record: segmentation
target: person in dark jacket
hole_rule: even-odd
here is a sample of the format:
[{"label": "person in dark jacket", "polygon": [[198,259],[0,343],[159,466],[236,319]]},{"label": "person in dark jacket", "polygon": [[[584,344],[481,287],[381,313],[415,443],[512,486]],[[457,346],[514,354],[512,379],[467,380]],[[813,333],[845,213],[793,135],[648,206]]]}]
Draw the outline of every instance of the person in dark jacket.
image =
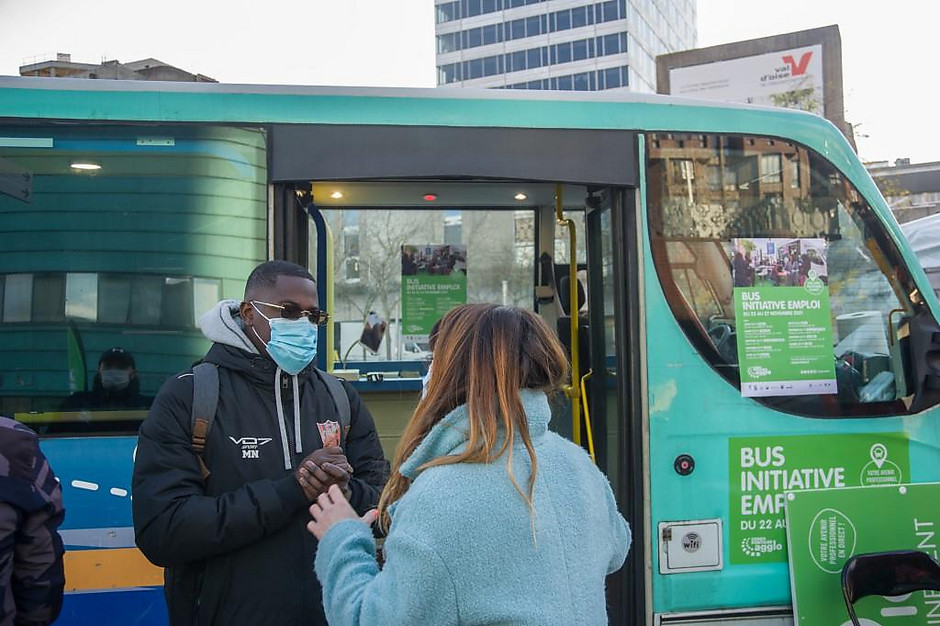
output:
[{"label": "person in dark jacket", "polygon": [[134,359],[131,353],[118,346],[108,350],[101,355],[91,391],[78,391],[66,398],[61,407],[63,411],[137,409],[147,409],[153,399],[140,394],[140,384]]},{"label": "person in dark jacket", "polygon": [[0,625],[44,626],[53,623],[61,609],[64,589],[63,544],[57,530],[64,518],[61,488],[49,464],[39,447],[37,435],[26,426],[6,417],[0,417]]},{"label": "person in dark jacket", "polygon": [[364,512],[377,504],[388,471],[373,419],[352,387],[344,383],[350,406],[349,430],[341,433],[339,413],[323,380],[313,366],[318,328],[328,317],[319,309],[315,281],[303,267],[278,260],[259,265],[248,278],[244,302],[223,301],[200,319],[200,328],[213,343],[203,361],[218,365],[219,383],[218,407],[203,455],[210,476],[203,480],[191,438],[192,372],[185,372],[170,379],[159,392],[140,430],[133,479],[133,516],[137,545],[152,563],[165,567],[165,593],[171,625],[326,625],[319,586],[311,566],[317,543],[305,530],[307,505],[334,484],[340,487],[355,509]]}]

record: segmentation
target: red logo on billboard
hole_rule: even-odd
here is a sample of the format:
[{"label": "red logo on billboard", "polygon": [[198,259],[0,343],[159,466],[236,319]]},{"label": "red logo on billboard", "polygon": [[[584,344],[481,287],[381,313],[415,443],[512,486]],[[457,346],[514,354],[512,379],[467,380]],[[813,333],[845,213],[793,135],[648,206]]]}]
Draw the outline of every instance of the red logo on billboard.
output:
[{"label": "red logo on billboard", "polygon": [[798,63],[795,61],[793,55],[789,55],[783,56],[783,61],[791,67],[791,76],[798,76],[803,75],[806,71],[812,54],[812,50],[803,54]]}]

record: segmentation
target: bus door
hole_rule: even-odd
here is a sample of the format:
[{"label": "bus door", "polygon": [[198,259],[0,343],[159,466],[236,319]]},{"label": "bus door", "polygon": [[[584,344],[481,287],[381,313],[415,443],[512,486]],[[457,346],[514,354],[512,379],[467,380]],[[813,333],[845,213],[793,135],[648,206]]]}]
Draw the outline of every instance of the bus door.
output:
[{"label": "bus door", "polygon": [[[551,259],[557,230],[553,211],[555,184],[529,181],[478,181],[466,182],[424,181],[318,181],[294,185],[291,189],[274,195],[300,201],[310,219],[307,244],[293,246],[306,251],[306,261],[317,278],[320,300],[333,318],[325,333],[321,333],[318,352],[319,366],[353,382],[375,418],[386,456],[392,459],[399,439],[418,401],[431,358],[429,335],[434,322],[460,303],[490,302],[538,310],[554,328],[560,312],[553,285],[540,293],[539,249],[543,245]],[[584,268],[583,202],[587,192],[585,185],[563,185],[564,209],[578,220],[580,256]],[[553,427],[570,437],[570,416],[553,418]],[[559,249],[557,260],[567,261],[567,252]]]},{"label": "bus door", "polygon": [[[554,284],[554,298],[538,297],[540,315],[554,322],[562,342],[572,355],[571,310],[578,311],[578,335],[576,384],[578,413],[563,415],[552,428],[585,448],[610,480],[622,512],[631,525],[634,542],[624,567],[608,579],[608,604],[611,623],[644,623],[645,615],[643,492],[641,398],[639,353],[630,347],[640,345],[636,224],[636,189],[631,187],[588,187],[579,199],[583,209],[563,211],[561,222],[551,206],[542,208],[540,223],[554,225],[552,257],[543,251],[537,295],[546,284]],[[576,262],[577,304],[570,305],[570,263]],[[576,244],[571,246],[567,220],[575,226]]]},{"label": "bus door", "polygon": [[609,478],[622,513],[631,525],[633,543],[624,567],[608,579],[608,601],[611,623],[644,623],[646,602],[643,548],[645,542],[641,402],[643,395],[639,350],[642,334],[639,319],[636,189],[631,187],[591,188],[585,200],[585,224],[587,264],[589,342],[588,370],[581,372],[586,411],[593,434],[593,446],[598,466]]},{"label": "bus door", "polygon": [[[636,340],[637,296],[637,270],[626,271],[628,257],[636,263],[637,142],[635,132],[561,129],[324,126],[271,128],[274,231],[295,238],[292,245],[275,244],[274,255],[309,265],[318,279],[321,300],[333,318],[318,350],[319,366],[351,381],[375,418],[384,451],[390,459],[418,399],[431,354],[425,337],[433,322],[450,308],[431,308],[433,314],[412,324],[402,280],[443,280],[433,261],[448,246],[448,257],[465,251],[465,302],[494,302],[534,309],[555,329],[564,312],[558,295],[563,267],[575,262],[587,301],[575,307],[591,330],[584,342],[586,417],[596,415],[591,431],[600,468],[611,477],[619,500],[639,539],[642,535],[642,517],[629,507],[642,511],[642,496],[628,480],[640,485],[642,472],[634,470],[639,424],[627,402],[641,398],[633,386],[636,353],[623,347]],[[641,575],[632,582],[614,579],[611,604],[611,623],[631,622],[628,611],[642,611],[642,560],[632,552],[628,567],[638,567]],[[556,224],[557,185],[560,181],[562,215],[576,221],[577,242],[572,249],[567,232]],[[383,341],[370,349],[361,339],[377,319],[387,323]],[[572,418],[561,411],[553,417],[552,428],[573,439]],[[299,226],[296,219],[298,206],[310,216],[312,224]],[[587,431],[582,422],[581,443],[587,445]]]},{"label": "bus door", "polygon": [[[656,623],[716,623],[733,617],[752,624],[787,623],[792,616],[785,491],[935,482],[940,478],[940,438],[933,373],[927,364],[937,326],[883,221],[847,176],[817,152],[776,138],[732,135],[649,134],[646,139],[642,267],[648,397],[649,563],[651,568],[652,616]],[[836,590],[827,624],[845,622],[843,601]],[[888,516],[891,511],[871,511],[870,516]]]}]

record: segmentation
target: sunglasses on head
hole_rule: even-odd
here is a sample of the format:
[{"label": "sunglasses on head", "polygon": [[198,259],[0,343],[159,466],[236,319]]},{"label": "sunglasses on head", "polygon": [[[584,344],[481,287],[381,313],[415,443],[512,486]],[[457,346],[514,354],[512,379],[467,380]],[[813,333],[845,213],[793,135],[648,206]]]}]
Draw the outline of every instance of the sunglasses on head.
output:
[{"label": "sunglasses on head", "polygon": [[317,308],[310,310],[303,310],[297,304],[289,303],[282,305],[253,300],[251,303],[255,305],[262,305],[281,310],[281,317],[285,319],[296,320],[302,317],[306,317],[310,323],[317,325],[325,325],[329,320],[329,314]]}]

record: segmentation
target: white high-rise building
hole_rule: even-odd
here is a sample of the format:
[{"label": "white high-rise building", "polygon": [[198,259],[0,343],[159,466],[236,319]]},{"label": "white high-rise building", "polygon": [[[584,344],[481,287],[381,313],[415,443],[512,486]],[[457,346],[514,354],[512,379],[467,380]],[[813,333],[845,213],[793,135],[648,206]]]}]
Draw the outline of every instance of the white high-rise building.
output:
[{"label": "white high-rise building", "polygon": [[656,87],[656,55],[694,48],[696,44],[696,0],[435,0],[438,86],[528,89],[595,90],[617,89],[653,93]]}]

